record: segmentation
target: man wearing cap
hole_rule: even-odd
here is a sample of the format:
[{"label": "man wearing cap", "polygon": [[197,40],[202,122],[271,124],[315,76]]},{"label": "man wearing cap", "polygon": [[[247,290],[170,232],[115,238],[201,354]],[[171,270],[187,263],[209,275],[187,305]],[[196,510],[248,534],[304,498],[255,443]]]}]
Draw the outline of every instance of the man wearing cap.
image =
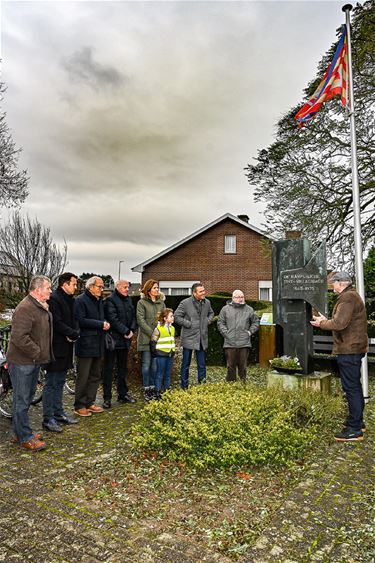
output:
[{"label": "man wearing cap", "polygon": [[333,310],[332,319],[327,319],[324,315],[313,316],[312,325],[319,328],[332,331],[333,341],[333,354],[337,354],[337,360],[342,386],[348,402],[349,412],[345,428],[335,435],[335,439],[342,442],[363,440],[363,412],[365,406],[361,381],[361,361],[368,349],[367,320],[365,306],[362,299],[352,285],[352,279],[348,272],[343,271],[335,273],[331,280],[334,292],[340,294]]}]

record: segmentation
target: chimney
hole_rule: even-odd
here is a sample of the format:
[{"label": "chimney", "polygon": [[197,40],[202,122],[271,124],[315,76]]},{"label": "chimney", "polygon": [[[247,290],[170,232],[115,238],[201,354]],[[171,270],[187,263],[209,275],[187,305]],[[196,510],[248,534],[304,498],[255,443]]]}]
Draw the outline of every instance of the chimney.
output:
[{"label": "chimney", "polygon": [[239,219],[244,222],[247,223],[249,222],[249,216],[245,214],[239,214],[241,215],[237,215],[238,219]]}]

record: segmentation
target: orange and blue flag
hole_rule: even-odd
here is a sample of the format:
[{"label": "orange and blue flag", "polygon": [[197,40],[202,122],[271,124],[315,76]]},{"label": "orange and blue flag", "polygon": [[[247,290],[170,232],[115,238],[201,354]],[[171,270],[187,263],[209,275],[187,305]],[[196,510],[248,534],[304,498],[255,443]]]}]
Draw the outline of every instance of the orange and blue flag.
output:
[{"label": "orange and blue flag", "polygon": [[318,87],[307,103],[299,110],[295,117],[300,127],[305,123],[314,117],[319,110],[322,104],[326,102],[336,95],[340,95],[342,104],[346,107],[348,104],[348,82],[347,73],[348,59],[347,57],[348,53],[347,32],[346,25],[343,25],[342,34],[339,41],[332,61]]}]

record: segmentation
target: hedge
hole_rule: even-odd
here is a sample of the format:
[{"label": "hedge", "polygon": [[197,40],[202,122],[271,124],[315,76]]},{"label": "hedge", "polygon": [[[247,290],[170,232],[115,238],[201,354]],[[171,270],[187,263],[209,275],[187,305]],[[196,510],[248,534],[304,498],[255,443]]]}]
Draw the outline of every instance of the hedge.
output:
[{"label": "hedge", "polygon": [[294,460],[302,457],[315,441],[322,439],[322,430],[333,428],[342,414],[342,398],[304,390],[285,390],[278,387],[263,389],[251,384],[235,383],[219,383],[195,386],[186,391],[178,390],[166,393],[161,401],[149,403],[141,412],[139,420],[131,429],[131,437],[139,453],[146,451],[156,452],[163,458],[188,464],[198,468],[242,468],[252,465],[288,465]]}]

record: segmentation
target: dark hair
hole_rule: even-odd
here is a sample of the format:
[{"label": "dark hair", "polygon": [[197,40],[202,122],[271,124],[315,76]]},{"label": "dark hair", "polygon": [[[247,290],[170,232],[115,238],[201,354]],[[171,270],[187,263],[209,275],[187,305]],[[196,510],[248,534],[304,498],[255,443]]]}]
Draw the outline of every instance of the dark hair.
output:
[{"label": "dark hair", "polygon": [[193,284],[191,289],[192,291],[192,293],[194,293],[198,287],[203,287],[203,284],[201,282],[197,282]]},{"label": "dark hair", "polygon": [[173,315],[173,309],[169,308],[166,308],[162,310],[157,314],[157,321],[162,325],[164,325],[169,314],[172,313]]},{"label": "dark hair", "polygon": [[62,287],[64,283],[69,283],[72,277],[78,279],[77,275],[74,274],[70,272],[65,272],[61,274],[58,279],[58,286],[61,287]]},{"label": "dark hair", "polygon": [[160,283],[156,280],[154,279],[150,279],[146,281],[141,290],[145,295],[147,297],[149,297],[150,292],[154,284],[160,285],[158,284]]}]

